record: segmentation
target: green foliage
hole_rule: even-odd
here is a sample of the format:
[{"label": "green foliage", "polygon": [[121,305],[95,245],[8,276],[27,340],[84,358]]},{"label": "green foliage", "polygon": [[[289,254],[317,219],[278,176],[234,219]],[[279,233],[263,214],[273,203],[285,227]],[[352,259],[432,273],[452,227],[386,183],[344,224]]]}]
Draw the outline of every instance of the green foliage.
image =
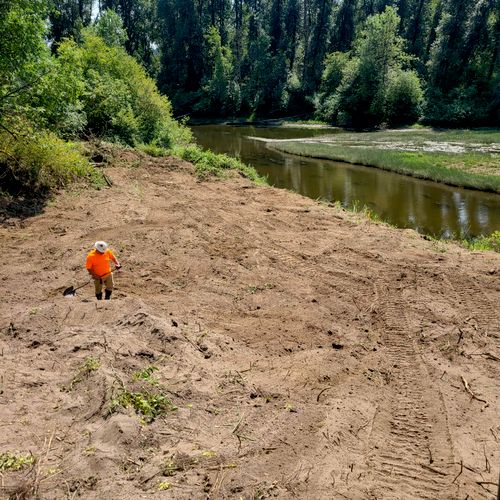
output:
[{"label": "green foliage", "polygon": [[90,356],[85,359],[84,363],[80,367],[68,386],[62,389],[70,391],[73,390],[76,385],[80,383],[86,378],[93,372],[98,370],[101,365],[99,359]]},{"label": "green foliage", "polygon": [[223,154],[217,154],[210,151],[204,151],[196,145],[179,148],[174,148],[172,152],[175,156],[179,156],[185,160],[190,162],[195,165],[197,175],[203,179],[212,176],[225,178],[229,173],[237,173],[242,176],[250,179],[258,183],[264,184],[265,180],[259,176],[254,168],[244,164],[239,160]]},{"label": "green foliage", "polygon": [[54,189],[63,187],[72,182],[81,179],[96,185],[102,183],[101,174],[84,158],[73,144],[64,142],[51,132],[34,130],[26,121],[15,128],[16,136],[0,129],[0,176],[2,180],[2,187],[6,192],[16,195],[43,195]]},{"label": "green foliage", "polygon": [[136,412],[144,417],[147,422],[152,422],[159,416],[167,411],[174,411],[177,409],[167,397],[161,394],[154,394],[147,391],[141,392],[130,392],[124,389],[111,400],[110,413],[114,412],[120,407],[127,408],[132,407]]},{"label": "green foliage", "polygon": [[[473,188],[500,193],[500,158],[493,158],[488,154],[478,153],[455,154],[397,151],[392,151],[370,147],[357,147],[353,144],[345,145],[341,143],[321,144],[303,144],[295,142],[272,143],[275,149],[292,154],[343,161],[351,163],[372,166],[424,179],[428,179],[452,185]],[[486,166],[487,172],[482,172],[482,165]]]},{"label": "green foliage", "polygon": [[158,368],[152,365],[150,366],[145,368],[144,370],[136,372],[132,375],[135,380],[141,380],[146,381],[153,385],[158,385],[158,383],[157,379],[152,376],[154,372],[158,370]]},{"label": "green foliage", "polygon": [[465,247],[471,250],[478,251],[486,251],[491,250],[496,252],[500,252],[500,231],[494,231],[491,235],[487,236],[483,236],[476,238],[472,240],[463,240],[462,243]]},{"label": "green foliage", "polygon": [[327,94],[333,94],[338,88],[342,81],[343,73],[349,59],[347,53],[335,52],[327,55],[325,60],[320,89],[321,92]]},{"label": "green foliage", "polygon": [[110,9],[106,9],[99,18],[94,28],[95,34],[101,37],[109,47],[123,47],[128,39],[128,36],[123,24],[121,17],[114,11]]},{"label": "green foliage", "polygon": [[45,15],[46,11],[46,2],[42,0],[11,0],[0,2],[0,85],[11,84],[24,80],[37,72],[36,66],[39,59],[48,53],[44,38],[46,31]]},{"label": "green foliage", "polygon": [[19,454],[21,453],[6,451],[8,452],[0,453],[0,473],[11,471],[16,471],[21,469],[25,467],[33,465],[36,461],[35,456],[30,453],[28,454]]},{"label": "green foliage", "polygon": [[120,47],[107,45],[103,39],[95,35],[92,30],[83,30],[83,43],[79,45],[70,40],[64,41],[59,48],[59,60],[64,69],[74,75],[80,75],[83,87],[78,99],[81,104],[81,108],[87,119],[87,130],[93,134],[130,145],[153,142],[162,147],[170,147],[178,142],[188,142],[191,134],[172,118],[170,101],[159,94],[153,81],[146,74],[144,69]]},{"label": "green foliage", "polygon": [[209,110],[214,114],[224,114],[237,110],[239,106],[240,96],[239,88],[236,82],[232,79],[233,73],[232,56],[230,50],[226,47],[222,46],[221,39],[218,29],[212,26],[205,38],[207,45],[208,58],[211,62],[210,75],[202,89],[205,94],[205,99],[197,105],[198,109],[206,111]]},{"label": "green foliage", "polygon": [[[319,110],[319,116],[337,120],[340,124],[357,127],[377,126],[386,121],[393,123],[406,123],[414,121],[418,118],[422,95],[418,78],[415,73],[402,71],[402,66],[408,59],[403,50],[403,39],[397,35],[400,19],[393,7],[387,7],[383,13],[371,16],[367,19],[365,29],[361,31],[354,43],[353,55],[350,61],[330,59],[324,78],[335,77],[333,82],[324,79],[325,88],[330,83],[336,84],[334,93],[324,100],[324,109]],[[339,71],[342,71],[342,77],[339,85]]]},{"label": "green foliage", "polygon": [[415,123],[420,117],[423,100],[423,93],[418,76],[414,71],[406,71],[398,70],[389,74],[389,82],[386,90],[385,111],[385,119],[388,124],[392,126],[397,126]]}]

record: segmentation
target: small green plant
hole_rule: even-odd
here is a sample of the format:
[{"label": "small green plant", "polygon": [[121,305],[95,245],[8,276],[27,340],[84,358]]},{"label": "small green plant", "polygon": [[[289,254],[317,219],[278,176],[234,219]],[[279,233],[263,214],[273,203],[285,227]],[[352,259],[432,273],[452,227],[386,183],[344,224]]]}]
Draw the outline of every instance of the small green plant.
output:
[{"label": "small green plant", "polygon": [[0,473],[10,471],[17,471],[25,467],[33,465],[37,461],[34,455],[30,453],[28,454],[20,454],[20,453],[8,451],[0,454]]},{"label": "small green plant", "polygon": [[114,413],[119,407],[127,408],[132,407],[136,412],[144,417],[146,422],[150,423],[155,420],[158,416],[168,411],[175,411],[177,408],[167,397],[161,394],[154,394],[147,391],[141,392],[130,392],[124,388],[119,394],[112,399],[110,407],[110,413]]},{"label": "small green plant", "polygon": [[254,294],[265,290],[274,288],[274,285],[270,283],[264,283],[266,284],[262,285],[249,286],[247,289],[250,294]]},{"label": "small green plant", "polygon": [[172,487],[172,483],[165,481],[161,482],[157,485],[159,491],[164,491],[169,489]]},{"label": "small green plant", "polygon": [[76,374],[71,381],[67,389],[69,391],[73,390],[76,385],[80,383],[93,372],[98,370],[101,367],[99,359],[89,356],[85,360],[81,367],[78,370]]},{"label": "small green plant", "polygon": [[144,370],[135,372],[133,375],[133,379],[138,380],[143,380],[153,385],[158,385],[158,380],[154,377],[152,376],[154,372],[158,370],[158,368],[152,365],[150,366],[145,368]]}]

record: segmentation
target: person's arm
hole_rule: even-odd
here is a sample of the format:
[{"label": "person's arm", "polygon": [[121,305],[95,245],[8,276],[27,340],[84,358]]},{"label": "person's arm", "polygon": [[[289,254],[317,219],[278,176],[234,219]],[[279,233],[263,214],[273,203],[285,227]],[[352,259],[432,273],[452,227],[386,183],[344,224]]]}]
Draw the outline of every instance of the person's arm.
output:
[{"label": "person's arm", "polygon": [[118,260],[115,255],[114,255],[112,251],[109,251],[111,260],[113,261],[116,267],[116,269],[120,269],[121,267],[121,266]]}]

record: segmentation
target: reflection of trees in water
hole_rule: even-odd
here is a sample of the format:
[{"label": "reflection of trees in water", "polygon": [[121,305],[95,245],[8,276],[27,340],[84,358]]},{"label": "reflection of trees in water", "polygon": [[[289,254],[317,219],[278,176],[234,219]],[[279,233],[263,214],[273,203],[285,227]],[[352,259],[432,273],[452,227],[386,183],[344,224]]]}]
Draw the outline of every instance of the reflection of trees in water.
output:
[{"label": "reflection of trees in water", "polygon": [[[217,152],[226,152],[252,165],[263,175],[268,175],[270,184],[293,190],[311,198],[339,201],[346,207],[358,201],[361,207],[368,206],[383,219],[399,227],[411,227],[427,234],[466,237],[492,232],[500,226],[500,196],[485,193],[463,190],[416,179],[369,167],[355,166],[323,160],[319,160],[282,154],[267,148],[264,142],[249,140],[246,135],[263,135],[263,131],[248,127],[216,127],[205,127],[202,134],[196,131],[202,145]],[[266,129],[265,136],[275,137],[273,129]],[[280,138],[285,138],[289,131],[279,131]],[[299,133],[294,129],[293,133],[296,137]]]}]

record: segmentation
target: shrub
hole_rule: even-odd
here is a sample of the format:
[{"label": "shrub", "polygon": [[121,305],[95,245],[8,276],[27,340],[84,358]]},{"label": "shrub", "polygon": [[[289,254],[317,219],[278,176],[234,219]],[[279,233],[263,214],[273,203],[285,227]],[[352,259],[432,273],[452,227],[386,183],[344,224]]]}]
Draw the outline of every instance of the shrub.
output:
[{"label": "shrub", "polygon": [[467,241],[467,240],[462,241],[464,245],[471,250],[483,251],[490,250],[497,252],[500,252],[500,231],[495,231],[489,236],[481,236],[472,240]]},{"label": "shrub", "polygon": [[418,76],[414,71],[398,71],[391,74],[386,93],[385,111],[386,115],[386,119],[389,124],[394,126],[411,124],[417,121],[420,116],[423,97],[423,93]]},{"label": "shrub", "polygon": [[70,182],[80,179],[85,179],[94,184],[101,183],[102,176],[80,153],[74,144],[65,142],[49,131],[34,131],[29,124],[24,123],[23,130],[16,130],[19,134],[12,135],[5,131],[0,132],[0,173],[3,188],[7,193],[15,195],[44,195],[52,189],[64,187]]}]

